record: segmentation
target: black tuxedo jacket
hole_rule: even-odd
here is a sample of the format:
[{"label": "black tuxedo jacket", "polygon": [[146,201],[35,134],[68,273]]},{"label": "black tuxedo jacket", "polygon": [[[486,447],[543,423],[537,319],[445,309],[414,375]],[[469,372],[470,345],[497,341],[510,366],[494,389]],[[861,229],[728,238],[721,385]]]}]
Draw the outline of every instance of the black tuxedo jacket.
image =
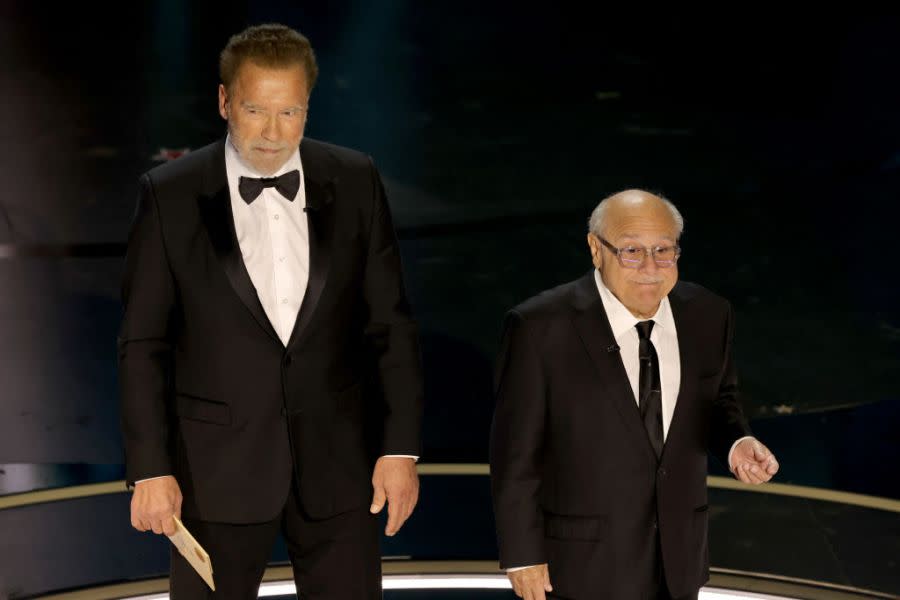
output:
[{"label": "black tuxedo jacket", "polygon": [[123,432],[128,482],[170,473],[176,476],[184,495],[183,513],[191,517],[215,522],[244,523],[268,521],[280,513],[295,475],[305,512],[317,519],[369,504],[371,497],[371,468],[378,454],[419,454],[423,391],[417,333],[404,292],[399,251],[380,177],[369,158],[357,152],[305,138],[299,149],[305,177],[310,244],[310,270],[307,290],[288,347],[282,344],[268,320],[245,267],[235,233],[222,140],[152,170],[141,177],[137,211],[129,239],[123,287],[124,315],[118,342]]},{"label": "black tuxedo jacket", "polygon": [[569,598],[639,598],[654,577],[657,530],[668,587],[675,598],[696,590],[708,579],[707,524],[707,451],[724,460],[733,441],[749,432],[738,401],[736,375],[732,357],[733,314],[727,301],[696,285],[679,282],[669,296],[678,335],[681,366],[681,388],[661,459],[657,460],[645,429],[591,271],[581,279],[544,292],[509,312],[497,371],[496,404],[491,443],[492,486],[502,567],[515,567],[549,562],[551,580],[558,595]]}]

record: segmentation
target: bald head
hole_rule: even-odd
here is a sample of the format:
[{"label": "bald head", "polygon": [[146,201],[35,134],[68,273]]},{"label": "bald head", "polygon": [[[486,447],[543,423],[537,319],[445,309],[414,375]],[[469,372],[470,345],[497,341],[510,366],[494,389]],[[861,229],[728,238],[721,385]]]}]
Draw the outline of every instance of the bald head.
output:
[{"label": "bald head", "polygon": [[676,242],[683,231],[684,223],[683,218],[678,210],[669,200],[640,189],[629,189],[612,195],[606,198],[599,203],[592,213],[589,222],[589,231],[599,237],[603,237],[607,227],[611,222],[616,223],[622,219],[637,218],[649,218],[659,221],[669,221]]},{"label": "bald head", "polygon": [[[665,199],[645,191],[635,189],[617,193],[603,200],[591,214],[587,239],[593,261],[605,285],[634,316],[643,319],[652,318],[662,300],[671,290],[677,281],[677,243],[683,229],[683,219],[673,204]],[[671,254],[674,248],[675,259],[657,261],[657,257],[667,250]],[[623,261],[622,252],[628,258]]]}]

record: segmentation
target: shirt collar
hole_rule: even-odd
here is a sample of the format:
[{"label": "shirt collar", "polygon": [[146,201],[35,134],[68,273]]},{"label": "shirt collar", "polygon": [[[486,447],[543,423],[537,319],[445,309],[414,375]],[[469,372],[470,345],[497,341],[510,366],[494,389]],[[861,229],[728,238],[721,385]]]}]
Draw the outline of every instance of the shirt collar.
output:
[{"label": "shirt collar", "polygon": [[[617,341],[634,328],[637,323],[643,320],[636,318],[606,286],[603,281],[599,271],[595,269],[594,273],[596,285],[614,337]],[[661,301],[656,313],[651,318],[655,323],[654,328],[659,327],[668,332],[672,333],[676,331],[668,296]]]}]

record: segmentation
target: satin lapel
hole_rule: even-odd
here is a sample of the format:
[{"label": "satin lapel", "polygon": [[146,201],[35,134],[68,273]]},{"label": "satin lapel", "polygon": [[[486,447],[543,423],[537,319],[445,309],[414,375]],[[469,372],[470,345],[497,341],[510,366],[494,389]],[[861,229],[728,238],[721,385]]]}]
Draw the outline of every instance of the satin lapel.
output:
[{"label": "satin lapel", "polygon": [[308,226],[310,251],[309,256],[310,263],[308,285],[288,344],[289,348],[300,343],[311,322],[327,281],[332,257],[334,224],[333,181],[320,172],[323,168],[318,156],[310,157],[301,146],[301,160],[303,161],[306,198],[306,211]]},{"label": "satin lapel", "polygon": [[614,337],[595,283],[593,272],[578,281],[578,299],[576,303],[576,311],[572,318],[575,328],[595,366],[600,383],[603,397],[608,397],[613,403],[630,435],[638,446],[642,447],[656,459],[655,452],[649,440]]},{"label": "satin lapel", "polygon": [[669,441],[680,432],[683,415],[690,411],[690,404],[696,400],[696,387],[698,376],[696,363],[697,351],[692,342],[698,337],[690,335],[695,326],[686,307],[686,300],[674,291],[670,293],[669,298],[678,338],[680,366],[680,384],[675,407],[663,451],[663,457],[665,457],[665,450],[669,445]]},{"label": "satin lapel", "polygon": [[236,234],[224,162],[224,142],[220,151],[214,155],[207,175],[205,192],[198,200],[200,214],[215,254],[232,287],[244,305],[263,330],[277,341],[281,343],[262,306],[254,286],[244,264]]}]

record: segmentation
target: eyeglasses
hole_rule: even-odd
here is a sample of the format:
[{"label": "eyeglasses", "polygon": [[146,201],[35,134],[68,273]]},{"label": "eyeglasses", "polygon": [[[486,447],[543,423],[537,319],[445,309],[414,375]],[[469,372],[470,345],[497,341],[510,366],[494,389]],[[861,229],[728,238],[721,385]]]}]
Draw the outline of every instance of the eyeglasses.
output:
[{"label": "eyeglasses", "polygon": [[658,267],[663,268],[672,267],[677,261],[681,254],[681,249],[678,245],[668,246],[658,246],[651,248],[640,246],[627,246],[620,248],[614,246],[602,237],[597,236],[597,239],[606,247],[616,255],[622,267],[635,269],[640,267],[647,256],[651,256]]}]

